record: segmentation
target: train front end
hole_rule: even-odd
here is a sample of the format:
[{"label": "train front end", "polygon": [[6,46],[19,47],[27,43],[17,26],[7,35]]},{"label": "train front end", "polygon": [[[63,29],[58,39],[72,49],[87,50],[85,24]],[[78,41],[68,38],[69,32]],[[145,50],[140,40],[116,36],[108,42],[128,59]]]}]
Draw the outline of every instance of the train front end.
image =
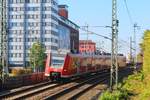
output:
[{"label": "train front end", "polygon": [[52,81],[55,80],[59,80],[61,77],[61,75],[63,68],[65,57],[64,55],[58,55],[52,56],[52,54],[49,54],[47,58],[45,70],[45,76],[48,76]]}]

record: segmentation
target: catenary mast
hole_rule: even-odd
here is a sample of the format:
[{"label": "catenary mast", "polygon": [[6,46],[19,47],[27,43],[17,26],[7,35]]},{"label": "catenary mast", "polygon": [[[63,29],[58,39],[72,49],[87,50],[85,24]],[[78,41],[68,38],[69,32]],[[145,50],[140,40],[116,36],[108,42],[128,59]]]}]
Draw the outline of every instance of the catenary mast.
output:
[{"label": "catenary mast", "polygon": [[8,43],[7,39],[8,37],[7,36],[7,32],[6,17],[6,4],[7,0],[0,0],[0,24],[1,22],[0,29],[0,52],[1,56],[0,54],[1,58],[1,63],[3,67],[3,73],[6,72],[4,73],[8,73],[8,51],[7,53],[8,48],[7,43],[8,45],[7,41]]},{"label": "catenary mast", "polygon": [[112,0],[112,47],[111,62],[111,70],[110,83],[110,87],[111,91],[114,84],[115,82],[117,87],[118,79],[118,62],[117,58],[118,52],[118,23],[119,23],[117,19],[117,0]]}]

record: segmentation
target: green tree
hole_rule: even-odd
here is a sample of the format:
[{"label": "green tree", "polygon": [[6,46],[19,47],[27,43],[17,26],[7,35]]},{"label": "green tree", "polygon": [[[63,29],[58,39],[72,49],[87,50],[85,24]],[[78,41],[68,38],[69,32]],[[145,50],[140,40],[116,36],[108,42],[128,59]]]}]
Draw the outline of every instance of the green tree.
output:
[{"label": "green tree", "polygon": [[41,71],[43,71],[44,67],[44,63],[46,56],[45,52],[45,48],[44,45],[43,45],[39,42],[35,42],[37,43],[34,43],[30,49],[30,55],[29,53],[30,60],[30,64],[34,70],[34,72]]},{"label": "green tree", "polygon": [[144,55],[143,60],[143,70],[145,74],[146,74],[150,73],[150,30],[146,30],[144,33],[143,41],[140,45],[142,49],[143,53],[143,57]]}]

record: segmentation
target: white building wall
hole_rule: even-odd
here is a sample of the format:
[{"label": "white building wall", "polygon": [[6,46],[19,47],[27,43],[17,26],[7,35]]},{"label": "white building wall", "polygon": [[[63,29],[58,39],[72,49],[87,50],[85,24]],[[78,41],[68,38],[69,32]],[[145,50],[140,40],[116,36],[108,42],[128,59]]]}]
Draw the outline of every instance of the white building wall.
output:
[{"label": "white building wall", "polygon": [[[58,44],[58,12],[58,4],[57,0],[28,0],[31,2],[27,3],[23,2],[26,0],[7,0],[9,1],[7,5],[8,5],[7,9],[8,13],[7,17],[8,19],[8,24],[9,36],[8,34],[9,42],[8,44],[9,48],[8,52],[9,56],[9,64],[19,66],[25,66],[27,61],[29,60],[29,50],[33,43],[38,40],[45,44],[46,48],[46,53],[53,52],[57,52]],[[55,19],[52,19],[51,15],[55,17]],[[54,2],[56,3],[51,3]]]}]

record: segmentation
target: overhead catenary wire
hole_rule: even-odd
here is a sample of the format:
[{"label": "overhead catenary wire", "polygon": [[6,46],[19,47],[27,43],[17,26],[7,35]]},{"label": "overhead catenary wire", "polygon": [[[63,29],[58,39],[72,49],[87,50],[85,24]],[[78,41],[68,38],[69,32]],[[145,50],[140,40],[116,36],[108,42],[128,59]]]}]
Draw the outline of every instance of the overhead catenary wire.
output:
[{"label": "overhead catenary wire", "polygon": [[[137,57],[137,52],[136,39],[136,28],[140,27],[136,25],[138,24],[137,23],[133,23],[133,20],[130,12],[128,8],[128,6],[126,0],[124,0],[124,1],[127,11],[130,21],[130,22],[133,26],[134,32],[133,40],[134,40],[134,68],[136,71],[136,67]],[[133,49],[131,49],[131,53],[132,51]],[[131,43],[132,45],[132,40]]]},{"label": "overhead catenary wire", "polygon": [[[88,30],[88,33],[92,35],[96,35],[108,40],[112,40],[110,37],[102,35],[92,31]],[[129,43],[126,41],[122,39],[121,39],[117,42],[124,43],[125,46],[126,44],[126,47],[129,47]],[[81,30],[87,32],[87,30],[85,29],[80,27]],[[132,50],[134,50],[133,47]],[[105,27],[105,26],[104,25],[104,27]],[[86,34],[86,33],[85,32],[85,34]],[[82,35],[83,35],[83,34],[82,33]]]},{"label": "overhead catenary wire", "polygon": [[126,0],[123,0],[124,2],[127,13],[131,24],[133,25],[133,19],[130,12],[128,7],[127,2]]},{"label": "overhead catenary wire", "polygon": [[94,34],[104,38],[109,40],[113,40],[111,38],[103,35],[101,35],[95,32],[90,31],[80,27],[81,30],[87,32],[91,34]]}]

